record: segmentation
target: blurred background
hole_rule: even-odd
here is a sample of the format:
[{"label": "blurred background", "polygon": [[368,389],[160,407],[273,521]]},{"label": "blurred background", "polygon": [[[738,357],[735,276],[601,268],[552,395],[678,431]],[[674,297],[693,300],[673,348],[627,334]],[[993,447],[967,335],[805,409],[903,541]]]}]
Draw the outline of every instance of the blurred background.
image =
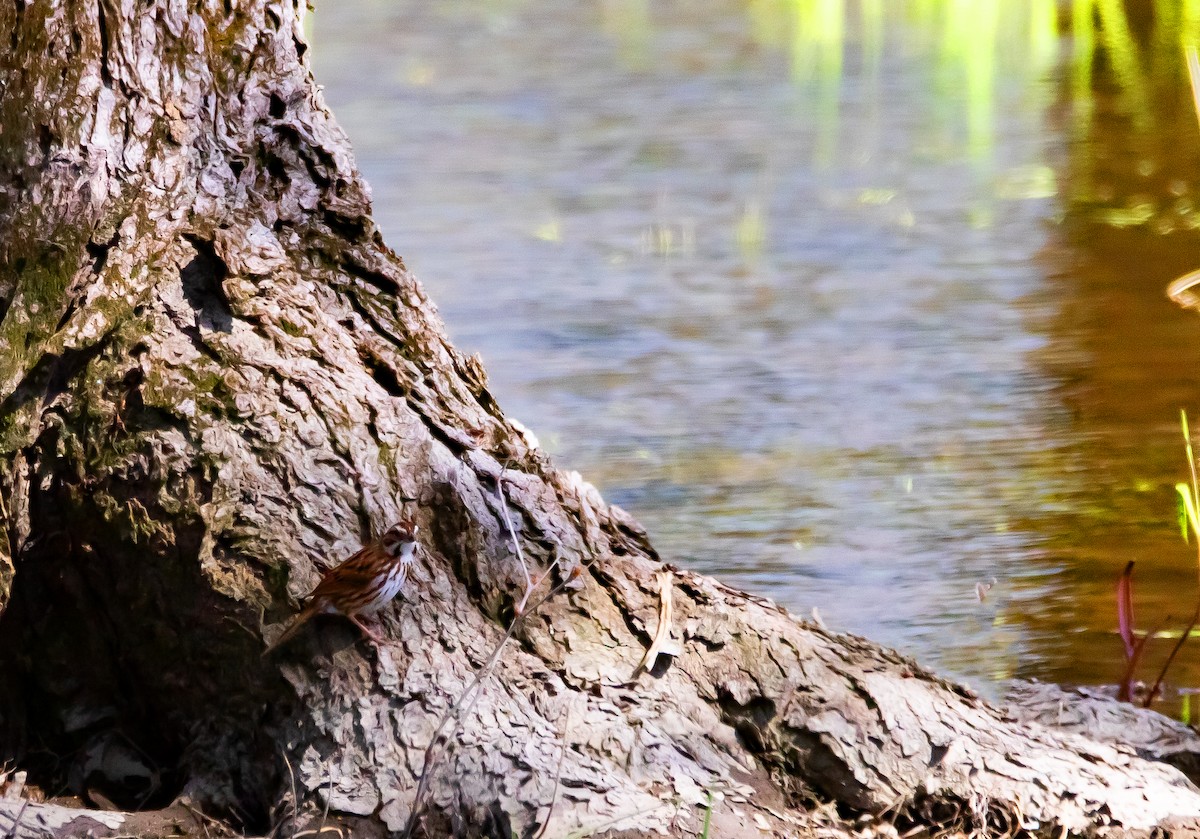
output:
[{"label": "blurred background", "polygon": [[[1116,683],[1124,666],[1113,591],[1124,563],[1135,559],[1138,625],[1178,633],[1197,604],[1197,552],[1180,538],[1173,485],[1188,475],[1178,410],[1200,423],[1200,320],[1165,299],[1167,282],[1200,265],[1200,138],[1181,48],[1200,33],[1200,0],[653,0],[341,0],[320,5],[311,20],[314,73],[353,144],[386,238],[424,283],[461,351],[481,353],[501,406],[533,430],[561,468],[576,469],[645,524],[663,557],[773,598],[795,612],[894,646],[993,695],[1014,675],[1090,686]],[[1200,685],[1200,643],[1192,642],[1171,672],[1171,692]],[[1148,679],[1173,642],[1154,638],[1143,675]]]}]

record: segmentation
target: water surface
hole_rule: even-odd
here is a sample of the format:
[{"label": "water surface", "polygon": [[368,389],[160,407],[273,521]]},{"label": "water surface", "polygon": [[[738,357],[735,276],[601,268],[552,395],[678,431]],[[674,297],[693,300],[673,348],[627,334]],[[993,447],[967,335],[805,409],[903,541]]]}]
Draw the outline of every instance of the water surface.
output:
[{"label": "water surface", "polygon": [[[1200,320],[1171,306],[1162,291],[1171,278],[1200,264],[1192,205],[1200,145],[1178,50],[1187,23],[1161,3],[1113,14],[1114,4],[977,1],[641,2],[342,0],[314,14],[314,67],[329,104],[351,137],[386,238],[423,280],[461,350],[481,353],[503,408],[534,430],[561,467],[577,469],[646,525],[664,557],[772,597],[802,615],[816,610],[831,627],[868,635],[990,691],[1014,674],[1084,684],[1112,683],[1122,667],[1111,589],[1125,561],[1136,559],[1140,621],[1190,613],[1196,598],[1196,555],[1177,536],[1172,485],[1187,474],[1176,415],[1190,405],[1200,427],[1197,354]],[[1185,652],[1175,683],[1200,681],[1200,659]]]}]

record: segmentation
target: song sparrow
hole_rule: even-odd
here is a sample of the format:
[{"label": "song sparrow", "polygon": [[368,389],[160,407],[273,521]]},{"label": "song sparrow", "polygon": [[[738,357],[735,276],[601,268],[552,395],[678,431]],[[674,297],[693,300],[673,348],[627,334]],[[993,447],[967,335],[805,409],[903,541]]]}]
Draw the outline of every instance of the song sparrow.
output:
[{"label": "song sparrow", "polygon": [[385,532],[381,538],[367,545],[338,565],[327,571],[307,599],[307,604],[275,641],[263,653],[264,657],[294,636],[305,623],[318,614],[341,614],[348,618],[376,643],[384,643],[382,639],[360,620],[359,616],[373,614],[393,599],[403,587],[415,553],[417,525],[410,521],[402,521]]}]

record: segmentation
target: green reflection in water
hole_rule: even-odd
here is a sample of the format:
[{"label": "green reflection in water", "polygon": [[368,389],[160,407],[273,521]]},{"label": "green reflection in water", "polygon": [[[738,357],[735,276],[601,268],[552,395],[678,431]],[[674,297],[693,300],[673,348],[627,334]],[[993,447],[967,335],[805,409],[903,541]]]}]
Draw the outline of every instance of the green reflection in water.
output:
[{"label": "green reflection in water", "polygon": [[616,37],[620,48],[620,57],[624,64],[631,69],[642,70],[649,66],[652,48],[652,24],[647,0],[606,0],[601,6],[602,19],[605,31]]},{"label": "green reflection in water", "polygon": [[882,59],[889,37],[902,42],[933,53],[934,85],[938,94],[932,106],[939,112],[935,145],[948,157],[964,151],[982,172],[988,169],[994,155],[996,140],[995,116],[1000,84],[1023,83],[1047,74],[1056,59],[1058,46],[1058,9],[1054,0],[1029,0],[1012,4],[997,0],[916,0],[892,5],[878,0],[749,0],[745,5],[752,35],[762,47],[788,50],[793,83],[805,94],[799,107],[820,129],[814,162],[826,169],[838,162],[840,132],[839,117],[845,66],[852,49],[860,57],[868,107],[878,108]]},{"label": "green reflection in water", "polygon": [[[1053,0],[914,0],[893,5],[874,0],[749,0],[744,4],[752,36],[763,48],[788,50],[792,81],[802,97],[796,108],[819,127],[813,162],[826,171],[846,161],[840,114],[847,60],[861,59],[865,106],[878,111],[881,60],[890,39],[905,48],[931,52],[932,119],[924,143],[939,159],[967,158],[981,178],[994,175],[997,153],[997,112],[1008,90],[1022,89],[1031,107],[1048,109],[1053,91],[1048,83],[1067,35],[1063,75],[1069,81],[1066,100],[1074,143],[1087,142],[1096,128],[1098,91],[1115,82],[1115,94],[1103,93],[1108,110],[1129,120],[1132,134],[1148,143],[1170,141],[1173,125],[1162,122],[1162,97],[1179,91],[1186,77],[1182,47],[1200,42],[1200,0],[1147,0],[1143,4],[1116,0],[1074,0],[1061,5]],[[1160,232],[1200,226],[1190,202],[1163,193],[1162,201],[1138,194],[1114,203],[1107,184],[1098,183],[1095,159],[1076,164],[1067,181],[1069,204],[1091,206],[1095,221],[1117,227],[1152,226]],[[989,196],[981,196],[970,212],[976,227],[989,226],[994,209]],[[1141,167],[1153,165],[1143,148]]]},{"label": "green reflection in water", "polygon": [[966,83],[966,102],[967,146],[971,159],[984,160],[991,156],[995,138],[993,115],[995,96],[996,58],[999,6],[999,0],[949,0],[947,7],[940,63],[946,78],[953,78],[962,73]]},{"label": "green reflection in water", "polygon": [[1075,218],[1116,228],[1148,229],[1159,234],[1200,227],[1190,185],[1195,173],[1196,121],[1190,99],[1183,48],[1196,42],[1200,26],[1200,3],[1195,0],[1148,0],[1138,3],[1115,0],[1073,0],[1071,10],[1072,48],[1069,91],[1072,149],[1065,180],[1069,199],[1065,210]]},{"label": "green reflection in water", "polygon": [[1136,128],[1142,131],[1148,130],[1152,123],[1146,89],[1145,73],[1138,49],[1130,29],[1123,0],[1096,0],[1101,35],[1110,58],[1115,75],[1122,88]]},{"label": "green reflection in water", "polygon": [[884,44],[884,9],[883,0],[861,0],[862,40],[863,44],[864,72],[873,93],[877,96]]},{"label": "green reflection in water", "polygon": [[846,8],[844,0],[795,0],[790,6],[794,6],[794,29],[791,43],[792,57],[792,79],[798,86],[813,88],[813,115],[820,129],[815,150],[815,163],[823,167],[830,167],[835,161],[838,144],[838,125],[844,52]]},{"label": "green reflection in water", "polygon": [[[1076,136],[1086,131],[1093,118],[1094,102],[1091,92],[1091,78],[1095,49],[1095,17],[1094,0],[1075,0],[1072,4],[1072,21],[1073,47],[1070,78],[1071,85],[1072,123]],[[1084,192],[1091,192],[1089,185],[1079,185]]]}]

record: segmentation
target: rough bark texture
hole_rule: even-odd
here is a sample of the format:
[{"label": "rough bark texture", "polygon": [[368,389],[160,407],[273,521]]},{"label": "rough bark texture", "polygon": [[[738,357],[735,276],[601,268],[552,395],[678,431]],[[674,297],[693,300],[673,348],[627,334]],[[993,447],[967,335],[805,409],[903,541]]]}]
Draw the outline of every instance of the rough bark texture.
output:
[{"label": "rough bark texture", "polygon": [[[1148,831],[1157,825],[1200,826],[1200,792],[1177,770],[1123,748],[1011,718],[893,652],[798,621],[773,605],[689,572],[666,568],[677,652],[634,674],[659,625],[664,571],[639,526],[574,473],[555,471],[530,433],[505,417],[489,393],[481,365],[450,347],[431,301],[374,229],[366,187],[306,68],[296,6],[287,0],[34,3],[0,0],[0,33],[10,33],[0,63],[0,442],[0,762],[27,767],[42,784],[62,784],[94,806],[164,807],[179,795],[251,831],[329,821],[366,835],[401,830],[412,810],[422,768],[430,769],[423,829],[432,834],[546,835],[698,835],[711,798],[714,837],[838,834],[857,813],[934,821],[957,817],[989,830]],[[374,651],[344,621],[318,621],[277,657],[261,660],[260,650],[326,567],[398,518],[403,510],[421,523],[426,553],[403,602],[382,617],[389,643]],[[502,639],[525,582],[500,510],[506,503],[527,560],[570,585],[523,621],[436,762],[422,766],[443,716]],[[0,835],[67,834],[76,828],[35,826],[25,802],[0,800]],[[112,811],[92,818],[98,834],[134,831]],[[46,820],[67,816],[37,805]]]},{"label": "rough bark texture", "polygon": [[1067,731],[1106,743],[1117,744],[1133,749],[1138,755],[1149,760],[1166,762],[1178,768],[1193,782],[1200,782],[1200,736],[1190,727],[1153,711],[1120,701],[1093,689],[1081,688],[1067,691],[1055,685],[1036,682],[1016,681],[1011,686],[1005,698],[1006,709],[1015,720],[1037,724],[1061,731]]}]

